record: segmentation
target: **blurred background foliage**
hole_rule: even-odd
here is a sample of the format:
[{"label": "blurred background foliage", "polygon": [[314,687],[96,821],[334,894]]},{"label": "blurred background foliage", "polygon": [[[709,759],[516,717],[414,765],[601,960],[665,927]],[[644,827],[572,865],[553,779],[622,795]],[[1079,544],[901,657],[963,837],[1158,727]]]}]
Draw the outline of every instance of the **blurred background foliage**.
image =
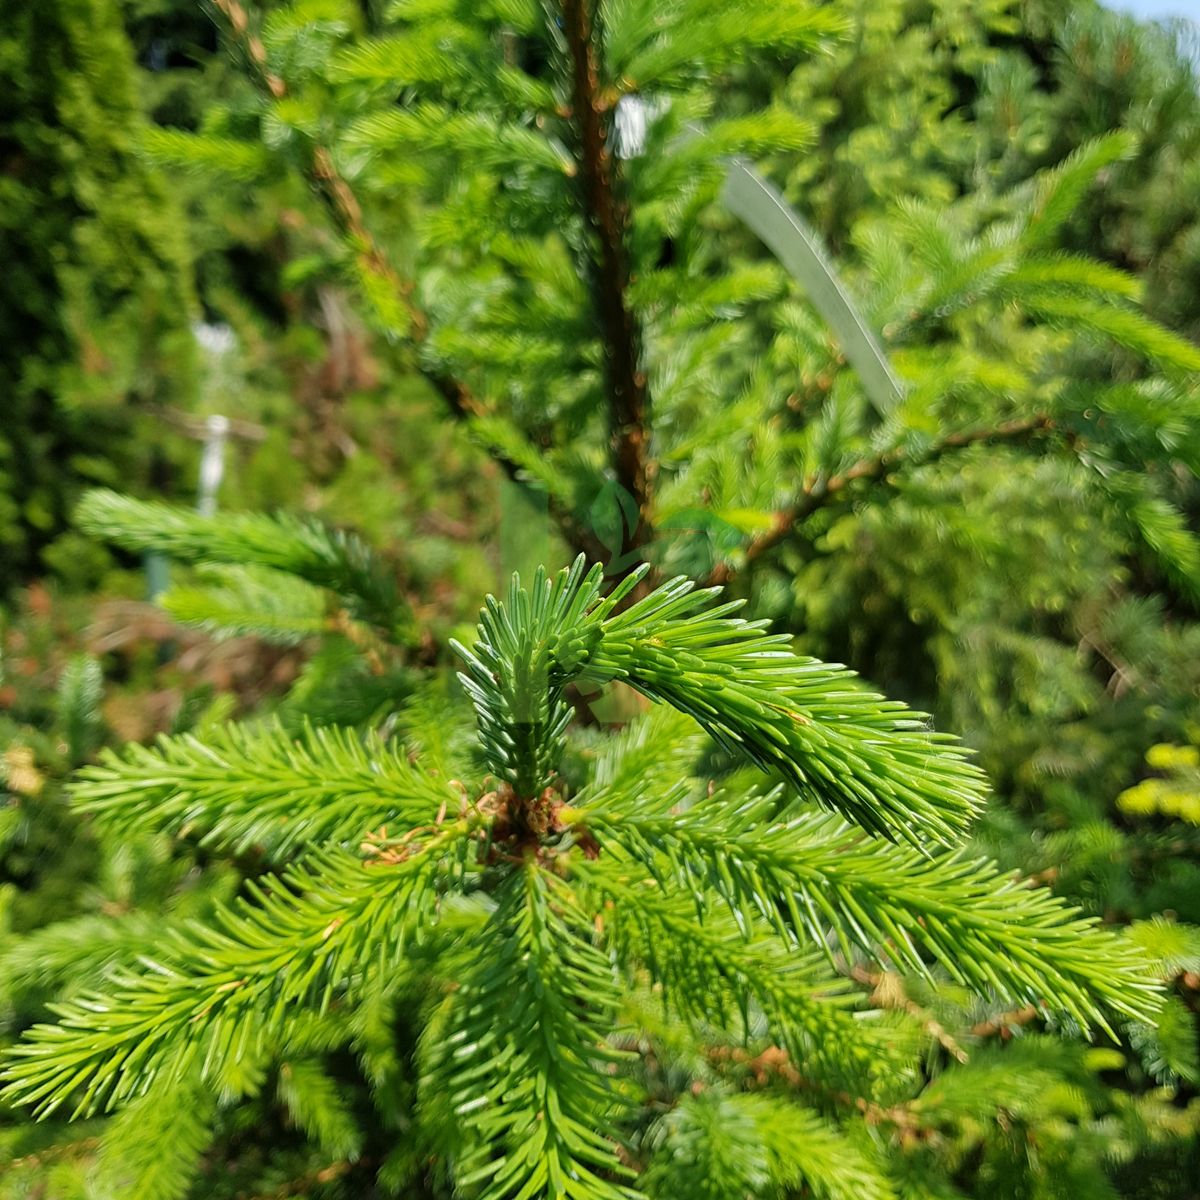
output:
[{"label": "blurred background foliage", "polygon": [[[782,42],[695,80],[663,79],[676,107],[650,122],[645,155],[629,159],[637,312],[653,338],[658,532],[662,567],[702,575],[735,560],[732,588],[814,654],[847,663],[976,746],[998,794],[976,837],[982,848],[1135,933],[1164,962],[1173,1004],[1159,1034],[1127,1033],[1117,1049],[1057,1039],[1030,1015],[979,1013],[960,995],[881,976],[859,983],[894,1014],[908,1075],[886,1095],[822,1097],[835,1118],[884,1157],[897,1195],[1179,1198],[1200,1195],[1200,772],[1199,396],[1188,354],[1200,336],[1200,96],[1195,29],[1141,22],[1083,0],[835,0],[822,8],[843,25],[815,54]],[[506,571],[569,553],[573,512],[613,551],[639,518],[614,502],[600,404],[602,365],[577,268],[580,236],[539,172],[558,169],[548,110],[508,145],[494,133],[506,111],[540,111],[543,64],[527,56],[520,95],[471,88],[488,52],[450,35],[461,6],[327,1],[261,6],[266,58],[287,89],[263,104],[261,71],[221,4],[210,12],[188,0],[12,0],[0,14],[0,622],[0,912],[0,1020],[15,1035],[163,916],[200,912],[263,868],[163,838],[113,845],[65,805],[61,781],[105,745],[272,711],[287,723],[396,720],[428,742],[457,735],[444,683],[415,684]],[[166,609],[146,603],[142,560],[91,539],[71,523],[78,496],[93,484],[193,504],[207,417],[232,418],[220,509],[292,509],[362,533],[393,565],[412,618],[407,654],[381,664],[351,622],[295,597],[316,630],[280,638],[212,619],[213,598],[260,613],[273,586],[174,564]],[[878,425],[846,360],[805,298],[753,237],[716,203],[719,154],[746,151],[821,236],[909,388],[897,416]],[[308,1100],[284,1087],[221,1115],[195,1196],[427,1194],[369,1190],[334,1121],[320,1133],[320,1084]],[[171,1196],[170,1181],[105,1159],[98,1127],[39,1126],[0,1110],[0,1196]],[[368,35],[445,12],[448,38],[413,73],[461,122],[441,137],[386,121],[395,98],[372,72]],[[745,1096],[804,1084],[759,1061],[695,1064],[671,1122],[688,1132],[768,1120]],[[1081,284],[1055,307],[1025,271],[1053,197],[1043,250],[1121,270],[1084,279],[1142,304],[1178,341],[1097,315]],[[369,247],[339,227],[312,172],[314,146],[337,145],[368,222],[431,320],[420,338]],[[865,461],[874,470],[753,555],[793,480],[846,480]],[[1050,412],[1057,448],[992,436],[946,448],[951,434]],[[719,1196],[815,1194],[754,1161]],[[446,409],[446,372],[504,402],[486,413]],[[720,118],[728,136],[666,154],[688,121]],[[654,1177],[663,1196],[705,1186],[667,1163]],[[746,145],[732,123],[767,108],[772,127]],[[361,1106],[368,1085],[334,1064],[345,1107]],[[746,423],[767,396],[785,398],[762,423]],[[113,1143],[127,1154],[139,1131],[128,1121]],[[681,1091],[648,1070],[647,1093]],[[524,6],[486,5],[497,24]]]}]

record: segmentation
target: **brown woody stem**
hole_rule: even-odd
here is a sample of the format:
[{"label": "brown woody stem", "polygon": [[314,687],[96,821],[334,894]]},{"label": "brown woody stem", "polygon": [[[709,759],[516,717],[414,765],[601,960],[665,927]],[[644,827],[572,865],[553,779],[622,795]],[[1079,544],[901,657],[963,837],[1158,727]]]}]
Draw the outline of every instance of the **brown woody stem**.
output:
[{"label": "brown woody stem", "polygon": [[585,218],[596,244],[594,296],[604,347],[610,406],[610,430],[612,461],[617,482],[635,502],[638,515],[636,528],[627,533],[623,553],[648,542],[651,483],[648,453],[648,389],[641,363],[641,330],[628,301],[629,265],[627,250],[628,208],[618,193],[615,163],[607,143],[606,118],[607,101],[602,97],[595,46],[595,30],[588,0],[562,0],[563,33],[569,54],[572,95],[572,118],[577,138],[577,172]]},{"label": "brown woody stem", "polygon": [[[923,454],[914,458],[896,451],[859,461],[842,473],[814,480],[806,485],[798,500],[790,507],[776,512],[768,529],[751,540],[744,553],[745,565],[751,563],[785,540],[800,521],[834,501],[855,481],[880,481],[898,467],[926,465],[955,450],[978,444],[988,444],[1015,440],[1050,429],[1053,423],[1046,414],[1010,421],[997,426],[951,434],[935,443]],[[729,563],[721,563],[714,568],[705,581],[705,586],[726,585],[737,573],[738,568]]]}]

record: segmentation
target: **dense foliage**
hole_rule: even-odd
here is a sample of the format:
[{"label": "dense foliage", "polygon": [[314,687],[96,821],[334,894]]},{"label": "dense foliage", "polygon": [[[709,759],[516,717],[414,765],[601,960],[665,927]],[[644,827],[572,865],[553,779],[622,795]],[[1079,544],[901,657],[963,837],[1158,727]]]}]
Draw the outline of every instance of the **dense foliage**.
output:
[{"label": "dense foliage", "polygon": [[[632,0],[213,3],[214,24],[175,0],[93,1],[6,13],[0,48],[21,105],[5,131],[6,239],[31,276],[0,308],[16,389],[0,488],[15,517],[1,587],[48,566],[62,583],[30,592],[5,634],[2,867],[13,939],[0,957],[5,1018],[17,1047],[3,1133],[15,1164],[0,1180],[12,1195],[593,1195],[1183,1197],[1200,1168],[1200,848],[1196,807],[1200,704],[1200,411],[1199,89],[1188,36],[1082,4],[886,0],[869,6]],[[193,438],[213,411],[239,418],[223,504],[306,513],[205,515],[94,491],[67,533],[67,509],[84,481],[186,497]],[[128,594],[140,584],[111,568],[148,552],[174,560],[162,613],[125,599],[102,606],[79,657],[55,592],[85,583]],[[471,634],[463,619],[507,569],[579,554],[606,567],[516,584]],[[64,802],[60,781],[109,738],[145,738],[169,735],[86,768]],[[961,732],[998,794],[983,810],[980,775],[934,729]],[[233,349],[197,355],[191,322],[202,336],[228,325]],[[707,596],[712,584],[746,604],[747,625]],[[872,689],[819,660],[845,660]]]},{"label": "dense foliage", "polygon": [[[194,302],[181,223],[164,178],[136,154],[142,125],[135,69],[119,11],[106,0],[73,0],[51,6],[28,3],[7,4],[0,22],[0,84],[7,98],[0,121],[0,245],[6,267],[0,289],[0,369],[4,382],[4,420],[0,436],[0,588],[7,588],[39,567],[38,553],[63,532],[81,480],[109,483],[128,478],[135,456],[135,433],[149,428],[144,414],[156,403],[187,403],[194,383],[188,325]],[[48,560],[69,578],[79,540],[69,538]]]}]

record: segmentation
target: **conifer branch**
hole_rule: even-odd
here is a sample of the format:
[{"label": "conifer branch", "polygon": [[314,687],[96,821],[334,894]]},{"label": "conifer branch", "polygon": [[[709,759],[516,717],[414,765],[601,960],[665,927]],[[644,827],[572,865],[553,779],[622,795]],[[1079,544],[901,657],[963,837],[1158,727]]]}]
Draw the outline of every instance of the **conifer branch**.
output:
[{"label": "conifer branch", "polygon": [[[816,966],[835,949],[930,975],[934,962],[958,982],[1105,1028],[1110,1011],[1141,1021],[1153,1014],[1160,984],[1141,954],[1052,896],[958,854],[928,854],[930,839],[958,841],[982,799],[983,779],[952,740],[929,732],[917,714],[858,688],[845,670],[791,654],[787,638],[731,615],[737,608],[679,578],[624,608],[646,565],[603,595],[604,571],[580,560],[551,579],[541,569],[528,590],[514,577],[505,602],[488,597],[466,675],[488,764],[502,785],[475,803],[378,746],[332,730],[293,742],[277,730],[229,730],[206,743],[185,737],[109,759],[86,774],[76,794],[95,810],[181,833],[190,822],[219,845],[315,852],[281,879],[249,882],[246,899],[206,923],[169,924],[140,969],[120,967],[55,1009],[59,1024],[35,1026],[8,1057],[8,1095],[45,1113],[70,1102],[80,1113],[144,1098],[191,1079],[232,1094],[244,1090],[281,1053],[294,1068],[279,1090],[293,1117],[332,1153],[355,1150],[354,1130],[320,1070],[299,1068],[343,1032],[386,1075],[394,1048],[369,1047],[373,1011],[388,1007],[417,935],[448,995],[423,1037],[428,1105],[448,1104],[449,1162],[458,1187],[503,1200],[546,1194],[585,1200],[629,1200],[616,1134],[626,1092],[616,1080],[631,1056],[619,1049],[622,980],[655,983],[669,1017],[717,1040],[767,1034],[795,1061],[819,1064],[821,1076],[859,1087],[891,1048],[847,1008],[849,981]],[[871,839],[834,818],[794,814],[777,793],[704,792],[686,779],[695,744],[687,725],[670,720],[624,736],[571,806],[556,775],[565,751],[568,682],[618,679],[691,716],[729,749],[787,777],[807,796],[910,848]],[[408,830],[367,840],[368,864],[338,846],[368,821],[395,814]],[[819,1178],[821,1155],[793,1163],[795,1180]],[[232,533],[254,548],[271,524]],[[304,538],[289,549],[308,563]],[[457,817],[443,810],[458,795]]]},{"label": "conifer branch", "polygon": [[274,1049],[291,1015],[304,1007],[325,1011],[336,996],[352,990],[372,973],[395,969],[413,931],[435,919],[432,902],[437,877],[446,870],[462,870],[477,822],[464,818],[445,825],[373,867],[342,853],[328,853],[316,868],[290,871],[279,890],[269,891],[260,883],[246,884],[252,901],[219,911],[211,925],[194,923],[172,933],[156,959],[146,959],[144,969],[115,968],[103,986],[55,1007],[59,1025],[36,1024],[12,1053],[3,1075],[12,1096],[46,1115],[74,1098],[75,1115],[117,1105],[159,1084],[166,1086],[197,1068],[204,1078],[219,1079],[223,1070],[236,1069]]},{"label": "conifer branch", "polygon": [[680,1103],[665,1116],[654,1134],[665,1139],[664,1154],[652,1160],[647,1175],[648,1188],[654,1197],[742,1197],[772,1195],[803,1195],[819,1200],[897,1200],[897,1193],[875,1157],[825,1118],[782,1097],[763,1093],[727,1092],[718,1086],[681,1098]]},{"label": "conifer branch", "polygon": [[799,1059],[820,1064],[828,1073],[868,1072],[884,1049],[872,1039],[869,1027],[850,1012],[847,981],[832,975],[819,950],[800,951],[775,937],[765,922],[755,922],[748,932],[723,913],[708,911],[699,916],[693,898],[664,891],[651,877],[631,882],[628,862],[604,855],[574,867],[584,885],[597,897],[604,940],[631,977],[644,971],[661,992],[662,1001],[711,1037],[714,1030],[748,1033],[747,999],[755,1001],[766,1020],[769,1033]]},{"label": "conifer branch", "polygon": [[[407,327],[404,331],[418,344],[428,330],[428,320],[413,300],[411,283],[402,279],[386,252],[365,223],[360,202],[350,184],[340,172],[328,147],[314,140],[311,144],[307,175],[336,227],[353,250],[363,279],[372,283],[367,290],[375,297],[385,293],[406,317]],[[241,47],[260,86],[274,102],[288,96],[287,83],[270,69],[262,42],[252,28],[248,11],[236,0],[212,0],[224,17],[235,43]],[[439,390],[437,379],[430,379]]]},{"label": "conifer branch", "polygon": [[331,615],[329,596],[320,588],[290,574],[270,568],[209,563],[199,567],[200,586],[173,586],[157,599],[160,606],[177,622],[202,629],[217,638],[252,636],[269,643],[288,646],[333,629],[342,629],[358,643],[369,643],[375,635],[365,626],[353,621],[340,605]]},{"label": "conifer branch", "polygon": [[353,848],[390,825],[399,833],[434,826],[465,803],[464,795],[410,763],[406,753],[339,728],[307,729],[296,739],[275,724],[257,728],[231,724],[209,732],[202,741],[191,735],[161,736],[153,749],[131,744],[121,755],[106,751],[99,765],[84,769],[70,789],[75,804],[109,826],[121,830],[164,830],[176,836],[196,835],[201,843],[234,854],[256,847],[271,861],[282,861],[312,843],[349,843]]},{"label": "conifer branch", "polygon": [[[428,314],[416,303],[411,282],[404,279],[367,223],[353,187],[338,168],[330,148],[314,140],[306,174],[336,228],[354,252],[365,290],[390,312],[403,316],[404,327],[390,330],[408,337],[416,350],[416,368],[446,404],[451,414],[460,420],[489,415],[488,407],[463,380],[433,365],[420,351],[431,329]],[[262,89],[275,101],[288,95],[286,81],[269,70],[263,45],[251,29],[247,10],[236,0],[213,0],[227,22],[235,41],[241,46]],[[549,510],[573,553],[585,553],[592,559],[606,558],[610,552],[558,498],[551,496]],[[513,482],[525,478],[520,464],[490,443],[487,452]],[[623,484],[632,495],[638,495],[628,484]]]},{"label": "conifer branch", "polygon": [[259,513],[227,513],[210,517],[180,506],[137,500],[103,488],[87,492],[77,509],[77,519],[83,530],[135,552],[156,551],[185,562],[203,562],[262,566],[289,573],[342,595],[361,616],[387,631],[395,631],[403,602],[392,571],[357,535],[330,529],[317,520],[286,515],[270,516]]},{"label": "conifer branch", "polygon": [[846,668],[793,654],[788,636],[766,634],[765,624],[731,616],[742,606],[740,600],[712,606],[720,589],[697,590],[691,581],[680,577],[665,584],[624,612],[603,608],[602,637],[580,670],[595,680],[620,679],[655,701],[664,702],[693,717],[721,744],[768,770],[779,771],[804,795],[875,833],[923,846],[931,841],[955,845],[982,805],[987,782],[953,737],[930,730],[925,716],[862,688]]},{"label": "conifer branch", "polygon": [[596,243],[594,296],[598,320],[602,331],[610,397],[610,433],[616,481],[635,502],[638,516],[635,528],[628,532],[621,550],[623,555],[645,544],[650,534],[649,400],[646,377],[641,360],[641,330],[628,298],[630,271],[627,242],[628,210],[620,191],[616,164],[606,139],[607,102],[601,94],[595,24],[589,0],[562,0],[563,35],[569,56],[572,100],[571,118],[577,137],[578,177],[586,222]]},{"label": "conifer branch", "polygon": [[292,1119],[321,1150],[332,1157],[356,1159],[361,1149],[362,1132],[337,1087],[318,1059],[310,1058],[292,1058],[280,1065],[277,1082],[277,1094]]},{"label": "conifer branch", "polygon": [[204,1155],[213,1141],[218,1115],[217,1097],[193,1075],[149,1091],[116,1115],[108,1124],[101,1140],[97,1174],[103,1190],[144,1200],[183,1200],[193,1189]]},{"label": "conifer branch", "polygon": [[247,59],[260,82],[273,98],[281,99],[288,93],[284,81],[270,70],[263,44],[251,27],[250,18],[246,8],[237,0],[212,0],[215,7],[225,18],[236,42],[242,47]]},{"label": "conifer branch", "polygon": [[68,986],[95,986],[115,958],[133,958],[160,934],[171,920],[138,912],[125,912],[109,915],[90,913],[49,924],[19,936],[8,936],[0,953],[0,1004],[11,1005],[28,996],[59,991]]},{"label": "conifer branch", "polygon": [[600,683],[616,679],[696,719],[721,744],[767,769],[780,771],[803,793],[874,832],[919,843],[957,841],[980,807],[985,789],[982,775],[951,737],[928,730],[924,716],[857,686],[852,671],[791,654],[786,635],[767,635],[763,624],[732,617],[741,601],[712,606],[717,589],[697,590],[687,578],[673,579],[622,612],[622,604],[645,577],[647,566],[626,577],[608,596],[601,599],[602,569],[598,564],[585,576],[582,558],[551,581],[540,568],[528,592],[515,576],[505,604],[489,596],[472,651],[453,643],[470,668],[462,678],[476,708],[485,754],[494,773],[516,789],[516,803],[526,807],[553,781],[570,713],[561,695],[568,681],[584,678]]},{"label": "conifer branch", "polygon": [[[799,523],[819,510],[840,499],[849,487],[856,482],[880,482],[897,470],[928,465],[957,450],[980,444],[995,444],[1019,440],[1052,430],[1054,424],[1048,415],[1039,414],[1031,417],[1012,420],[993,427],[962,431],[941,438],[919,454],[911,454],[903,450],[894,450],[860,460],[844,471],[808,482],[795,504],[773,514],[768,528],[751,540],[742,553],[743,567],[757,560],[789,538]],[[715,566],[703,582],[706,587],[724,585],[735,577],[740,569],[728,561]]]},{"label": "conifer branch", "polygon": [[474,704],[486,758],[493,772],[514,790],[516,827],[528,827],[530,805],[553,781],[565,748],[565,736],[572,712],[562,693],[601,635],[594,617],[601,577],[599,564],[585,576],[582,556],[568,570],[558,573],[552,583],[540,567],[530,592],[522,587],[518,576],[513,576],[505,605],[489,595],[478,628],[479,637],[471,651],[456,642],[450,643],[470,668],[459,676]]},{"label": "conifer branch", "polygon": [[1105,1010],[1145,1020],[1157,1010],[1161,988],[1139,951],[1044,889],[1031,889],[984,861],[967,861],[958,852],[931,858],[915,850],[871,842],[835,818],[803,816],[769,825],[764,801],[729,802],[683,813],[630,811],[599,803],[571,810],[568,818],[600,837],[602,850],[611,845],[649,869],[660,884],[718,895],[745,922],[767,920],[786,939],[803,933],[823,946],[832,930],[848,959],[858,953],[923,974],[929,970],[922,950],[963,983],[1069,1016],[1086,1029],[1093,1024],[1109,1029]]},{"label": "conifer branch", "polygon": [[630,1200],[631,1192],[613,1181],[629,1173],[618,1160],[612,1124],[619,1097],[612,1077],[626,1056],[612,1047],[609,1036],[620,996],[609,960],[592,942],[589,916],[580,909],[568,887],[527,858],[508,880],[471,971],[454,996],[449,1031],[431,1069],[430,1087],[448,1095],[455,1120],[466,1128],[471,1139],[455,1172],[460,1188],[486,1180],[489,1200],[523,1200],[537,1196],[569,1196],[581,1200]]},{"label": "conifer branch", "polygon": [[768,635],[762,624],[732,617],[743,601],[711,607],[717,589],[697,590],[690,580],[675,578],[622,612],[623,602],[647,574],[643,565],[601,600],[601,566],[584,575],[582,559],[550,581],[540,569],[529,593],[514,576],[506,605],[489,596],[473,651],[454,644],[471,669],[462,679],[475,705],[486,756],[496,774],[516,789],[517,804],[527,805],[553,780],[570,714],[561,694],[567,683],[583,677],[603,684],[617,678],[651,698],[694,717],[721,744],[767,769],[779,770],[805,795],[877,833],[914,842],[957,840],[983,802],[984,779],[952,737],[929,731],[923,715],[858,687],[850,670],[792,654],[785,634]]}]

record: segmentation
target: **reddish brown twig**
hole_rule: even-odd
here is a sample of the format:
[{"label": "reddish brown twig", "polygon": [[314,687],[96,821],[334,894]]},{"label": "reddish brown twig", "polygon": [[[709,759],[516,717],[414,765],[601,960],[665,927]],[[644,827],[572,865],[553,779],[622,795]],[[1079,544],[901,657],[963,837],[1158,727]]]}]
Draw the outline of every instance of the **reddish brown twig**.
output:
[{"label": "reddish brown twig", "polygon": [[[770,526],[750,541],[744,552],[743,561],[747,566],[784,541],[801,521],[840,497],[851,484],[861,481],[882,481],[899,468],[926,465],[955,450],[978,444],[990,444],[1016,440],[1051,429],[1053,424],[1048,416],[1041,414],[1033,417],[1014,420],[996,426],[950,434],[936,442],[921,455],[910,456],[900,451],[893,451],[855,463],[844,472],[810,481],[794,504],[773,514]],[[705,581],[705,587],[729,583],[740,569],[728,562],[717,564]]]},{"label": "reddish brown twig", "polygon": [[618,190],[615,163],[607,143],[605,112],[608,102],[601,93],[595,50],[594,29],[588,0],[562,0],[563,32],[570,57],[572,93],[571,119],[576,131],[578,177],[585,217],[596,245],[594,300],[604,342],[610,405],[610,437],[616,481],[636,503],[638,517],[635,528],[627,532],[622,553],[644,546],[650,537],[649,512],[651,493],[648,436],[649,395],[641,360],[641,330],[628,301],[629,267],[627,248],[628,209]]},{"label": "reddish brown twig", "polygon": [[973,1025],[970,1032],[973,1037],[984,1039],[999,1036],[1004,1040],[1011,1035],[1011,1030],[1030,1023],[1040,1015],[1039,1010],[1034,1005],[1030,1004],[1002,1013]]}]

